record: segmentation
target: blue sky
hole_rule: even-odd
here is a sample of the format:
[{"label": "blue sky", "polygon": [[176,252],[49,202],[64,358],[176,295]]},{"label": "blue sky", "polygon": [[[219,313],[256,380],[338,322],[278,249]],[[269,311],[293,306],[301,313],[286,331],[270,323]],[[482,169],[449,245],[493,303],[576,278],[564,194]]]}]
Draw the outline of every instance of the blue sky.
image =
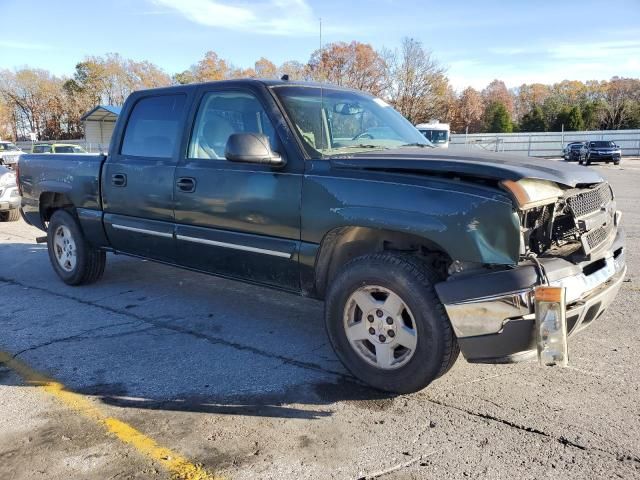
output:
[{"label": "blue sky", "polygon": [[117,52],[128,58],[152,61],[170,73],[185,70],[208,50],[214,50],[237,66],[248,67],[262,55],[277,63],[291,59],[305,62],[318,46],[318,18],[323,17],[324,42],[357,40],[370,43],[375,47],[397,48],[402,38],[408,36],[420,40],[448,70],[449,79],[458,91],[468,85],[481,88],[495,78],[503,79],[509,87],[535,82],[551,83],[567,79],[607,79],[614,75],[640,78],[640,0],[576,1],[571,0],[553,1],[485,1],[319,0],[268,0],[246,1],[211,0],[0,0],[0,69],[27,66],[47,69],[58,75],[70,75],[76,63],[86,56]]}]

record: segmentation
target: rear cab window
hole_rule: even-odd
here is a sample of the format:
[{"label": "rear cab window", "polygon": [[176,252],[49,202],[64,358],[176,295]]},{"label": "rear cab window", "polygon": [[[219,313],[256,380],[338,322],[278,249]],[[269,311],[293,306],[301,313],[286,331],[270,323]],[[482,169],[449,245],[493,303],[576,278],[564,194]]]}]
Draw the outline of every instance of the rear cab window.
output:
[{"label": "rear cab window", "polygon": [[182,135],[182,120],[186,102],[186,94],[173,94],[140,98],[132,109],[125,129],[120,152],[123,155],[137,157],[164,158],[171,158]]}]

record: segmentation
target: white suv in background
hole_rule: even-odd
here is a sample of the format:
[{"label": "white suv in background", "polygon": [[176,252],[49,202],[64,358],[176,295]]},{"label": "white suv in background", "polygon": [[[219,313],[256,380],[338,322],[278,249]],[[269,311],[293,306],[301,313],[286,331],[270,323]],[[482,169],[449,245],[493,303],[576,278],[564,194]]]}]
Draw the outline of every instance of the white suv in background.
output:
[{"label": "white suv in background", "polygon": [[18,162],[19,157],[23,152],[13,143],[5,141],[0,141],[0,165],[4,165],[10,168],[15,169]]},{"label": "white suv in background", "polygon": [[0,166],[0,222],[13,221],[17,221],[20,217],[21,198],[18,189],[15,173],[4,166]]}]

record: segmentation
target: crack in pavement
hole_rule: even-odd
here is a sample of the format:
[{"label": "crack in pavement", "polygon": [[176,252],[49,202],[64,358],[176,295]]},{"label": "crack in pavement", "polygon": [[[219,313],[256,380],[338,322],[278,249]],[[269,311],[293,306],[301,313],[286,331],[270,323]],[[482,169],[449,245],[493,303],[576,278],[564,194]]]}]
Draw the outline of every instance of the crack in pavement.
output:
[{"label": "crack in pavement", "polygon": [[476,412],[460,407],[454,405],[450,405],[439,400],[426,398],[426,400],[437,405],[459,411],[468,415],[503,424],[511,428],[538,435],[555,441],[563,445],[578,449],[582,451],[597,451],[615,457],[617,461],[631,461],[640,464],[640,457],[633,455],[625,454],[621,454],[596,447],[589,447],[572,441],[563,436],[558,437],[533,427],[529,427],[515,423],[511,421],[497,417],[491,414]]},{"label": "crack in pavement", "polygon": [[136,323],[137,322],[132,321],[109,325],[105,325],[86,330],[74,335],[69,336],[55,339],[39,344],[23,349],[12,355],[13,358],[16,358],[24,353],[42,348],[51,345],[58,343],[62,343],[78,339],[89,338],[101,338],[99,337],[86,337],[86,335],[95,332],[106,329],[129,325]]},{"label": "crack in pavement", "polygon": [[241,351],[249,352],[262,357],[278,360],[292,366],[331,375],[359,386],[363,385],[356,378],[346,373],[325,368],[315,363],[297,360],[280,354],[270,352],[251,346],[232,341],[219,337],[205,334],[188,328],[162,321],[157,318],[149,318],[128,310],[122,310],[75,297],[74,296],[52,291],[42,287],[30,285],[14,279],[0,276],[0,282],[4,282],[27,289],[43,292],[50,295],[69,300],[85,305],[119,315],[125,316],[143,322],[204,340],[214,345],[221,345]]}]

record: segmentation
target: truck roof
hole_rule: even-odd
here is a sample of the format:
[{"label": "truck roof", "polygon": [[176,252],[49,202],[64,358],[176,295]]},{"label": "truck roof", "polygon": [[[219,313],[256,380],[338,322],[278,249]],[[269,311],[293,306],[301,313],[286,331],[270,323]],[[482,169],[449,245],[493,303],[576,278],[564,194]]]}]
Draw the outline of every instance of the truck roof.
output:
[{"label": "truck roof", "polygon": [[186,84],[139,90],[133,93],[137,94],[148,91],[167,91],[176,90],[195,89],[204,85],[227,86],[256,85],[262,85],[267,87],[288,86],[313,87],[317,88],[321,87],[349,91],[355,91],[368,95],[368,93],[354,89],[332,84],[316,82],[293,80],[269,79],[241,78],[233,79]]}]

